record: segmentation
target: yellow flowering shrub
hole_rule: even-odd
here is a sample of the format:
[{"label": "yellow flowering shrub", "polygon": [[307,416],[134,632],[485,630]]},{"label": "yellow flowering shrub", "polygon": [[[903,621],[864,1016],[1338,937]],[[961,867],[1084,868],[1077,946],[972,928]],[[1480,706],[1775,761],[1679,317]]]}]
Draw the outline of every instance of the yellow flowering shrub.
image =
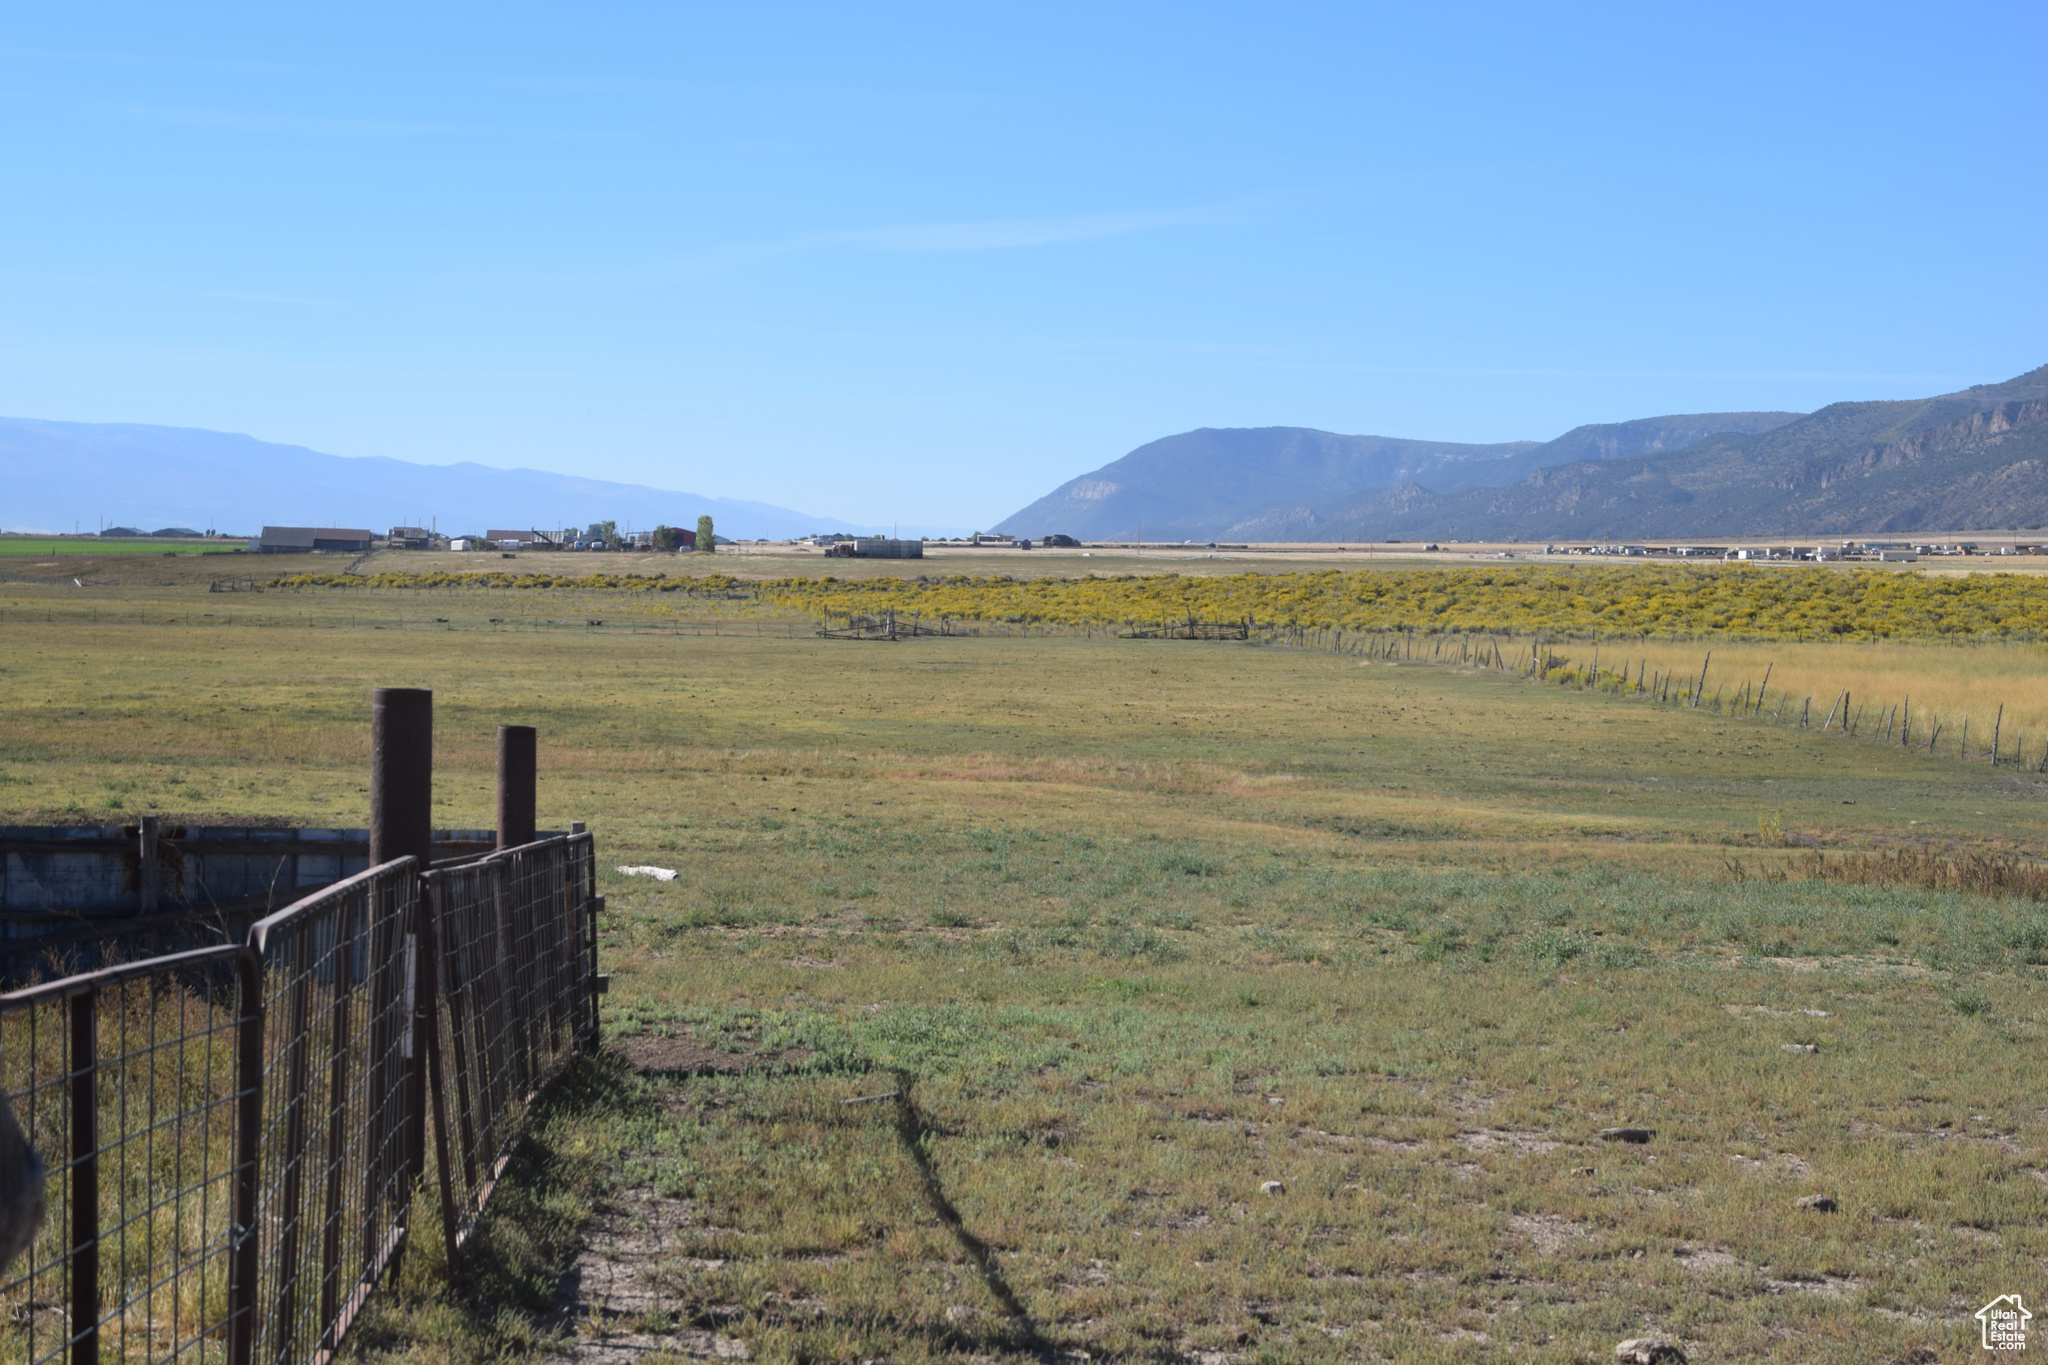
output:
[{"label": "yellow flowering shrub", "polygon": [[1878,570],[1767,570],[1737,566],[1647,566],[1625,569],[1525,566],[1193,576],[1167,575],[1016,579],[1000,576],[796,578],[751,583],[723,574],[696,577],[480,573],[293,575],[273,580],[274,587],[464,588],[535,592],[564,589],[748,599],[821,618],[894,612],[934,619],[1072,627],[1244,622],[1256,634],[1291,631],[1478,633],[1813,640],[2048,639],[2048,577],[2011,573],[1935,577]]}]

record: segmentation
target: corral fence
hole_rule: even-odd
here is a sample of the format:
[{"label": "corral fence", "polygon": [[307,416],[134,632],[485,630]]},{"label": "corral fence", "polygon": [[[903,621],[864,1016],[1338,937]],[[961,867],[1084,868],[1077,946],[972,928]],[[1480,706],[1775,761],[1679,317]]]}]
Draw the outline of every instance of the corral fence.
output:
[{"label": "corral fence", "polygon": [[101,1361],[242,1365],[324,1365],[405,1249],[423,1181],[437,1177],[451,1271],[539,1092],[596,1033],[596,894],[592,835],[575,832],[422,872],[416,857],[399,857],[345,879],[257,922],[244,942],[115,965],[0,996],[0,1079],[28,1140],[48,1164],[48,1217],[28,1253],[0,1277],[0,1360],[95,1365]]}]

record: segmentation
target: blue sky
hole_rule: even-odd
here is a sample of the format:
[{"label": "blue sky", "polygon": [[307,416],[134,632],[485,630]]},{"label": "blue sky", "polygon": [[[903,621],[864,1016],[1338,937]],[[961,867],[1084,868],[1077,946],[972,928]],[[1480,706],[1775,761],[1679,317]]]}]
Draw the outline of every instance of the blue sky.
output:
[{"label": "blue sky", "polygon": [[1025,6],[9,6],[0,47],[0,414],[213,427],[345,454],[539,467],[764,501],[848,519],[979,527],[1149,439],[1199,426],[1285,425],[1468,441],[1551,437],[1580,422],[1940,392],[2048,363],[2041,256],[2048,87],[2028,65],[2048,37],[2048,6],[1031,5]]}]

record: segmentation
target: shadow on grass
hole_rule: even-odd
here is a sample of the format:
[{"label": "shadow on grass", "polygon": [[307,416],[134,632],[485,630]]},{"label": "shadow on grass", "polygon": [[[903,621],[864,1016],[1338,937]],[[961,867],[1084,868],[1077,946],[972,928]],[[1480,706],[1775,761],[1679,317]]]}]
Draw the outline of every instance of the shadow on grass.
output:
[{"label": "shadow on grass", "polygon": [[[620,1180],[620,1135],[662,1112],[660,1099],[626,1056],[608,1050],[577,1059],[533,1109],[528,1128],[464,1251],[466,1285],[451,1289],[438,1217],[427,1198],[416,1203],[413,1226],[428,1230],[408,1247],[399,1283],[375,1300],[349,1343],[363,1360],[467,1363],[529,1358],[537,1352],[564,1350],[578,1316],[577,1270],[586,1230]],[[679,1324],[751,1338],[756,1353],[794,1360],[824,1359],[806,1337],[830,1333],[831,1321],[919,1344],[932,1355],[1050,1361],[1061,1358],[1007,1285],[991,1249],[969,1229],[945,1193],[928,1157],[927,1144],[938,1133],[909,1099],[910,1077],[901,1075],[890,1116],[910,1166],[905,1175],[968,1256],[1008,1319],[988,1327],[904,1321],[848,1304],[848,1312],[810,1321],[794,1334],[774,1314],[717,1312],[706,1305],[680,1305]]]}]

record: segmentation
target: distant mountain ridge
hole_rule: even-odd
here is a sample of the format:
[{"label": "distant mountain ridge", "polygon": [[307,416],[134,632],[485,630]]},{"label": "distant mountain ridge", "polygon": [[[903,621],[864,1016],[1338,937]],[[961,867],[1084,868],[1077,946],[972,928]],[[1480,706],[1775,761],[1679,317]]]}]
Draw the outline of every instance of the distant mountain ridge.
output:
[{"label": "distant mountain ridge", "polygon": [[1509,487],[1437,491],[1414,481],[1304,518],[1268,512],[1244,522],[1242,535],[1274,531],[1272,538],[1353,539],[1367,534],[1479,539],[1628,539],[1754,535],[1896,533],[1920,530],[2022,528],[2048,525],[2048,365],[2010,380],[1925,399],[1838,403],[1762,433],[1713,435],[1684,448],[1650,457],[1581,461],[1546,468]]},{"label": "distant mountain ridge", "polygon": [[105,522],[151,527],[180,523],[251,535],[267,524],[360,526],[376,530],[435,519],[443,532],[480,532],[493,527],[577,527],[608,519],[650,530],[658,523],[694,527],[699,515],[711,514],[721,535],[737,538],[781,538],[813,532],[872,532],[877,529],[758,502],[718,498],[529,469],[501,469],[476,464],[424,465],[380,457],[344,457],[203,429],[0,418],[0,529],[53,531]]},{"label": "distant mountain ridge", "polygon": [[1159,540],[1327,539],[1320,526],[1372,494],[1411,489],[1430,495],[1512,485],[1547,467],[1683,449],[1719,433],[1760,433],[1800,418],[1796,413],[1750,412],[1682,415],[1579,427],[1550,442],[1516,442],[1480,445],[1366,436],[1348,436],[1304,428],[1200,429],[1148,443],[1105,467],[1071,480],[994,528],[1022,536],[1061,532],[1092,540],[1144,538]]}]

